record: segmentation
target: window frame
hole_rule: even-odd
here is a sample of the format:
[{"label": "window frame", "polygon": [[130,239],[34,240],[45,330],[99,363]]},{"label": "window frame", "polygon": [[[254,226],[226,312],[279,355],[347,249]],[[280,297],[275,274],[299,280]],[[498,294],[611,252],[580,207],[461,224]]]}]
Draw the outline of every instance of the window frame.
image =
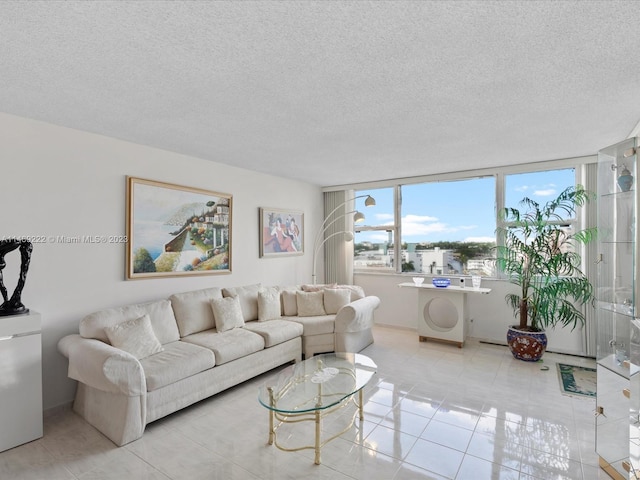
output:
[{"label": "window frame", "polygon": [[[401,187],[404,185],[455,180],[457,181],[490,176],[495,176],[495,206],[496,226],[502,224],[498,214],[505,206],[505,194],[506,176],[514,174],[523,174],[554,170],[575,169],[575,179],[574,184],[583,183],[586,173],[585,165],[597,162],[597,155],[569,158],[565,159],[508,166],[431,175],[416,177],[401,178],[392,180],[354,184],[347,186],[326,187],[322,191],[349,190],[355,190],[359,195],[373,189],[388,188],[394,188],[394,220],[393,224],[394,240],[394,259],[400,259],[402,251],[401,220],[402,197]],[[402,274],[402,262],[394,261],[394,267],[385,269],[376,269],[375,273],[384,273]],[[584,223],[583,215],[577,214],[574,219],[560,222],[562,224],[570,224],[576,229],[580,228]],[[365,231],[389,231],[389,225],[377,227],[373,226],[364,227],[354,226],[354,232]],[[354,273],[359,274],[371,273],[369,270],[354,267]],[[503,279],[504,277],[500,272],[496,272],[496,276],[491,278]],[[496,236],[496,246],[502,240]]]}]

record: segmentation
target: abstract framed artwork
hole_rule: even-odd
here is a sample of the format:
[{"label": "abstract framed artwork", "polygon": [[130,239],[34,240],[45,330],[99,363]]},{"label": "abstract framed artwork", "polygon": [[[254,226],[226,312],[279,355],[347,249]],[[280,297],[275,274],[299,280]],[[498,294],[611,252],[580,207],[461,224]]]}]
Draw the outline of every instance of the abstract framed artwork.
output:
[{"label": "abstract framed artwork", "polygon": [[276,257],[294,255],[302,255],[304,252],[304,216],[303,212],[295,210],[264,208],[259,208],[260,250],[260,257]]},{"label": "abstract framed artwork", "polygon": [[133,177],[127,177],[127,232],[126,279],[132,279],[231,273],[231,245],[232,195]]}]

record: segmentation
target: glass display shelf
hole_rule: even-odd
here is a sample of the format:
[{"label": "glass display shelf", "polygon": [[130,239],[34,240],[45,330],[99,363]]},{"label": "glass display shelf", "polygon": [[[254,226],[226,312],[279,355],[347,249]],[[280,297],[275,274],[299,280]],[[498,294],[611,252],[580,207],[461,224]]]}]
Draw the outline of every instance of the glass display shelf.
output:
[{"label": "glass display shelf", "polygon": [[596,361],[597,365],[601,366],[618,375],[625,378],[625,379],[629,379],[631,376],[640,372],[640,368],[638,366],[631,364],[629,360],[626,359],[622,361],[616,358],[615,354],[610,354]]},{"label": "glass display shelf", "polygon": [[596,307],[603,310],[634,318],[635,310],[633,306],[626,304],[615,303],[602,301],[597,301]]},{"label": "glass display shelf", "polygon": [[640,400],[640,321],[637,317],[638,283],[640,272],[636,254],[638,235],[636,224],[638,197],[636,189],[637,151],[638,138],[631,138],[605,148],[598,152],[597,201],[597,240],[598,244],[597,275],[595,290],[597,387],[596,426],[596,448],[601,468],[614,479],[637,478],[635,473],[640,463]]}]

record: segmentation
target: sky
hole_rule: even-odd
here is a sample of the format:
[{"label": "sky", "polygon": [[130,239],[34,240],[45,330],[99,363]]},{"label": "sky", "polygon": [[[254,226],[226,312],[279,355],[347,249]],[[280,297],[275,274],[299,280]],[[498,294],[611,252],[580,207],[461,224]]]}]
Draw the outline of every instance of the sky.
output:
[{"label": "sky", "polygon": [[[495,181],[493,176],[468,180],[408,185],[402,186],[402,241],[412,243],[446,241],[479,242],[495,242]],[[507,175],[505,179],[505,205],[509,207],[517,207],[520,200],[526,196],[542,204],[553,199],[567,186],[575,184],[575,169],[566,169],[541,172]],[[358,196],[369,192],[376,200],[376,206],[364,208],[364,199],[357,199],[355,208],[365,214],[366,220],[359,225],[373,226],[393,224],[393,188],[380,189],[355,192]],[[357,235],[356,242],[369,241],[375,243],[387,241],[388,237],[385,232],[364,232]]]}]

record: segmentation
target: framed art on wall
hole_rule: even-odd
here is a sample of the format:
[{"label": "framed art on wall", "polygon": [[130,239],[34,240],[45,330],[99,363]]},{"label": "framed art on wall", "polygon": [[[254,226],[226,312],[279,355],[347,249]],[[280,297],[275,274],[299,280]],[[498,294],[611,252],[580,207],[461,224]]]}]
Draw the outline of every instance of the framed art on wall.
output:
[{"label": "framed art on wall", "polygon": [[231,237],[232,195],[132,177],[127,177],[127,236],[126,275],[128,279],[231,273]]},{"label": "framed art on wall", "polygon": [[304,252],[304,216],[303,212],[295,210],[264,208],[259,208],[260,227],[260,257],[274,257],[292,255],[302,255]]}]

